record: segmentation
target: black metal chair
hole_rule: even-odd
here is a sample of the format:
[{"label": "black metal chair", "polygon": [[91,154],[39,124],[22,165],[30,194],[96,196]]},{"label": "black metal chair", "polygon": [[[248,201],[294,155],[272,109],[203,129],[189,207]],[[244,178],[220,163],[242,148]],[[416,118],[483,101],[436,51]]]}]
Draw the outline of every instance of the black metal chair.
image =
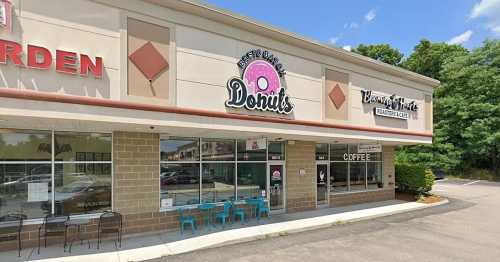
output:
[{"label": "black metal chair", "polygon": [[98,232],[97,249],[99,249],[101,241],[102,234],[116,234],[115,243],[115,247],[117,247],[117,239],[121,249],[123,219],[121,214],[117,212],[105,212],[100,216],[98,226]]},{"label": "black metal chair", "polygon": [[23,221],[26,216],[22,214],[9,214],[0,217],[0,242],[14,240],[18,240],[18,254],[19,258],[22,247],[21,237],[21,233]]},{"label": "black metal chair", "polygon": [[44,247],[48,246],[47,245],[47,237],[52,236],[64,236],[64,251],[66,250],[67,242],[67,221],[69,220],[69,216],[61,216],[47,215],[44,220],[43,224],[39,227],[38,232],[38,255],[40,252],[40,244],[41,236],[45,237],[44,238]]}]

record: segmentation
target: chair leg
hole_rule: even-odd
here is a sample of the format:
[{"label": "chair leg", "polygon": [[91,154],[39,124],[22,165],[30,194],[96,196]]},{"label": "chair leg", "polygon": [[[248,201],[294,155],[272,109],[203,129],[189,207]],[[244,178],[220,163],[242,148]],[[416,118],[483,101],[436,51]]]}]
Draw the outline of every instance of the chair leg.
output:
[{"label": "chair leg", "polygon": [[40,254],[40,239],[41,235],[40,237],[41,233],[41,228],[39,228],[38,237],[38,249],[37,254]]},{"label": "chair leg", "polygon": [[98,233],[97,246],[98,251],[100,248],[100,230],[98,230]]},{"label": "chair leg", "polygon": [[120,229],[119,234],[119,246],[121,249],[122,241],[122,229]]},{"label": "chair leg", "polygon": [[21,241],[20,230],[18,233],[18,257],[22,256],[21,255],[21,253],[20,255],[22,247],[21,245]]}]

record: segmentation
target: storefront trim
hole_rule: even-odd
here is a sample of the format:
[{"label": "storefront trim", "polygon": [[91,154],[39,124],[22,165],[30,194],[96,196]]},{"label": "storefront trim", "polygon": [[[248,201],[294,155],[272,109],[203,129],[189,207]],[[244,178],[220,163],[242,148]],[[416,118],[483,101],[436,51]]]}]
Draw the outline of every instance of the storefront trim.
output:
[{"label": "storefront trim", "polygon": [[331,196],[342,195],[356,194],[365,193],[381,191],[385,191],[389,189],[389,190],[392,188],[379,188],[377,189],[368,189],[364,190],[350,191],[341,192],[337,191],[330,191],[329,195]]},{"label": "storefront trim", "polygon": [[222,118],[251,121],[297,125],[330,128],[370,132],[414,136],[427,137],[432,138],[433,134],[428,132],[418,132],[403,130],[398,130],[379,128],[366,127],[349,125],[326,123],[302,120],[297,120],[282,118],[232,114],[221,112],[183,108],[178,107],[154,105],[140,103],[120,101],[98,98],[74,96],[49,93],[45,93],[34,91],[18,90],[11,88],[0,88],[0,97],[29,100],[50,102],[74,104],[124,109],[169,113],[200,116],[207,117]]}]

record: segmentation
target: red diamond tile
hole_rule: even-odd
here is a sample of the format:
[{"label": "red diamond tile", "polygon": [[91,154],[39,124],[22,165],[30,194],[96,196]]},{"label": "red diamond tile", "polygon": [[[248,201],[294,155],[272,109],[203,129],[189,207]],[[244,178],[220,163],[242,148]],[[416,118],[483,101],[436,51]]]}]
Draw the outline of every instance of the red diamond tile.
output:
[{"label": "red diamond tile", "polygon": [[169,66],[168,62],[165,59],[161,53],[155,48],[151,42],[148,42],[139,48],[129,55],[129,58],[134,65],[139,69],[148,80],[152,80],[162,71]]},{"label": "red diamond tile", "polygon": [[344,94],[342,90],[337,83],[334,88],[330,91],[329,95],[328,95],[330,99],[333,103],[335,105],[336,109],[338,109],[342,106],[346,99]]}]

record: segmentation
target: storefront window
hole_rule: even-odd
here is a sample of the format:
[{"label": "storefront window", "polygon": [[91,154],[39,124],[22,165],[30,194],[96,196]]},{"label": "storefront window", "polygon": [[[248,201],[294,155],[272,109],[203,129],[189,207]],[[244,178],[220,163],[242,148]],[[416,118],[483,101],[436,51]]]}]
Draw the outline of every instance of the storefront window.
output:
[{"label": "storefront window", "polygon": [[237,172],[238,176],[237,181],[238,186],[237,190],[237,194],[239,199],[259,197],[265,195],[266,187],[266,163],[238,163],[238,168]]},{"label": "storefront window", "polygon": [[161,140],[161,144],[160,148],[161,152],[161,161],[199,161],[199,139],[195,138],[173,138],[166,140]]},{"label": "storefront window", "polygon": [[173,163],[171,164],[161,164],[160,185],[160,204],[161,208],[169,208],[175,206],[179,206],[195,204],[199,204],[199,163]]},{"label": "storefront window", "polygon": [[240,161],[266,161],[266,150],[265,148],[261,149],[247,149],[247,141],[245,140],[238,140],[237,143],[238,149],[237,147],[238,156],[237,160]]},{"label": "storefront window", "polygon": [[25,219],[36,218],[40,218],[51,212],[52,202],[51,194],[52,190],[51,149],[52,149],[51,140],[51,132],[45,131],[21,130],[0,130],[0,217],[12,213],[16,213],[23,214]]},{"label": "storefront window", "polygon": [[112,143],[112,134],[96,133],[54,132],[54,139],[55,163],[55,190],[54,209],[56,215],[70,215],[96,213],[111,209],[111,205],[112,163],[111,159]]},{"label": "storefront window", "polygon": [[330,165],[330,175],[331,191],[334,192],[344,192],[348,190],[348,162],[332,162]]},{"label": "storefront window", "polygon": [[268,147],[268,160],[285,160],[285,144],[282,142],[269,142]]},{"label": "storefront window", "polygon": [[[16,130],[0,130],[0,216],[10,213],[22,213],[26,219],[35,218],[40,218],[52,213],[53,207],[55,215],[73,215],[100,212],[111,208],[112,161],[111,156],[111,134],[89,133],[55,132],[52,138],[52,132],[46,131]],[[52,170],[52,158],[54,158],[55,170]],[[51,198],[54,191],[55,199]]]},{"label": "storefront window", "polygon": [[88,162],[97,161],[111,161],[112,141],[111,134],[91,133],[58,132],[55,133],[54,141],[55,161],[84,161]]},{"label": "storefront window", "polygon": [[51,161],[51,132],[44,131],[18,130],[4,130],[0,129],[0,162],[29,161]]},{"label": "storefront window", "polygon": [[375,189],[383,187],[382,162],[382,152],[372,153],[358,153],[358,144],[332,144],[330,147],[330,157],[331,163],[330,167],[331,191],[334,192],[357,191],[362,191],[368,189]]},{"label": "storefront window", "polygon": [[202,191],[201,193],[203,202],[218,202],[234,200],[235,198],[235,186],[234,182],[235,174],[235,167],[234,163],[202,163]]},{"label": "storefront window", "polygon": [[0,217],[4,216],[10,213],[16,213],[23,214],[26,219],[39,218],[51,213],[51,193],[52,177],[51,164],[32,164],[27,163],[23,164],[0,164]]},{"label": "storefront window", "polygon": [[105,211],[111,209],[111,163],[67,163],[55,165],[55,215],[70,215],[94,213]]},{"label": "storefront window", "polygon": [[235,161],[235,140],[207,139],[202,139],[202,161]]},{"label": "storefront window", "polygon": [[329,145],[327,144],[316,144],[316,160],[320,160],[318,161],[324,160],[328,160],[329,150]]},{"label": "storefront window", "polygon": [[350,169],[350,174],[349,172],[350,178],[350,191],[361,191],[366,189],[366,162],[354,162],[354,161],[349,163]]},{"label": "storefront window", "polygon": [[367,162],[367,183],[368,189],[374,189],[381,188],[383,187],[382,170],[382,163],[380,162]]}]

